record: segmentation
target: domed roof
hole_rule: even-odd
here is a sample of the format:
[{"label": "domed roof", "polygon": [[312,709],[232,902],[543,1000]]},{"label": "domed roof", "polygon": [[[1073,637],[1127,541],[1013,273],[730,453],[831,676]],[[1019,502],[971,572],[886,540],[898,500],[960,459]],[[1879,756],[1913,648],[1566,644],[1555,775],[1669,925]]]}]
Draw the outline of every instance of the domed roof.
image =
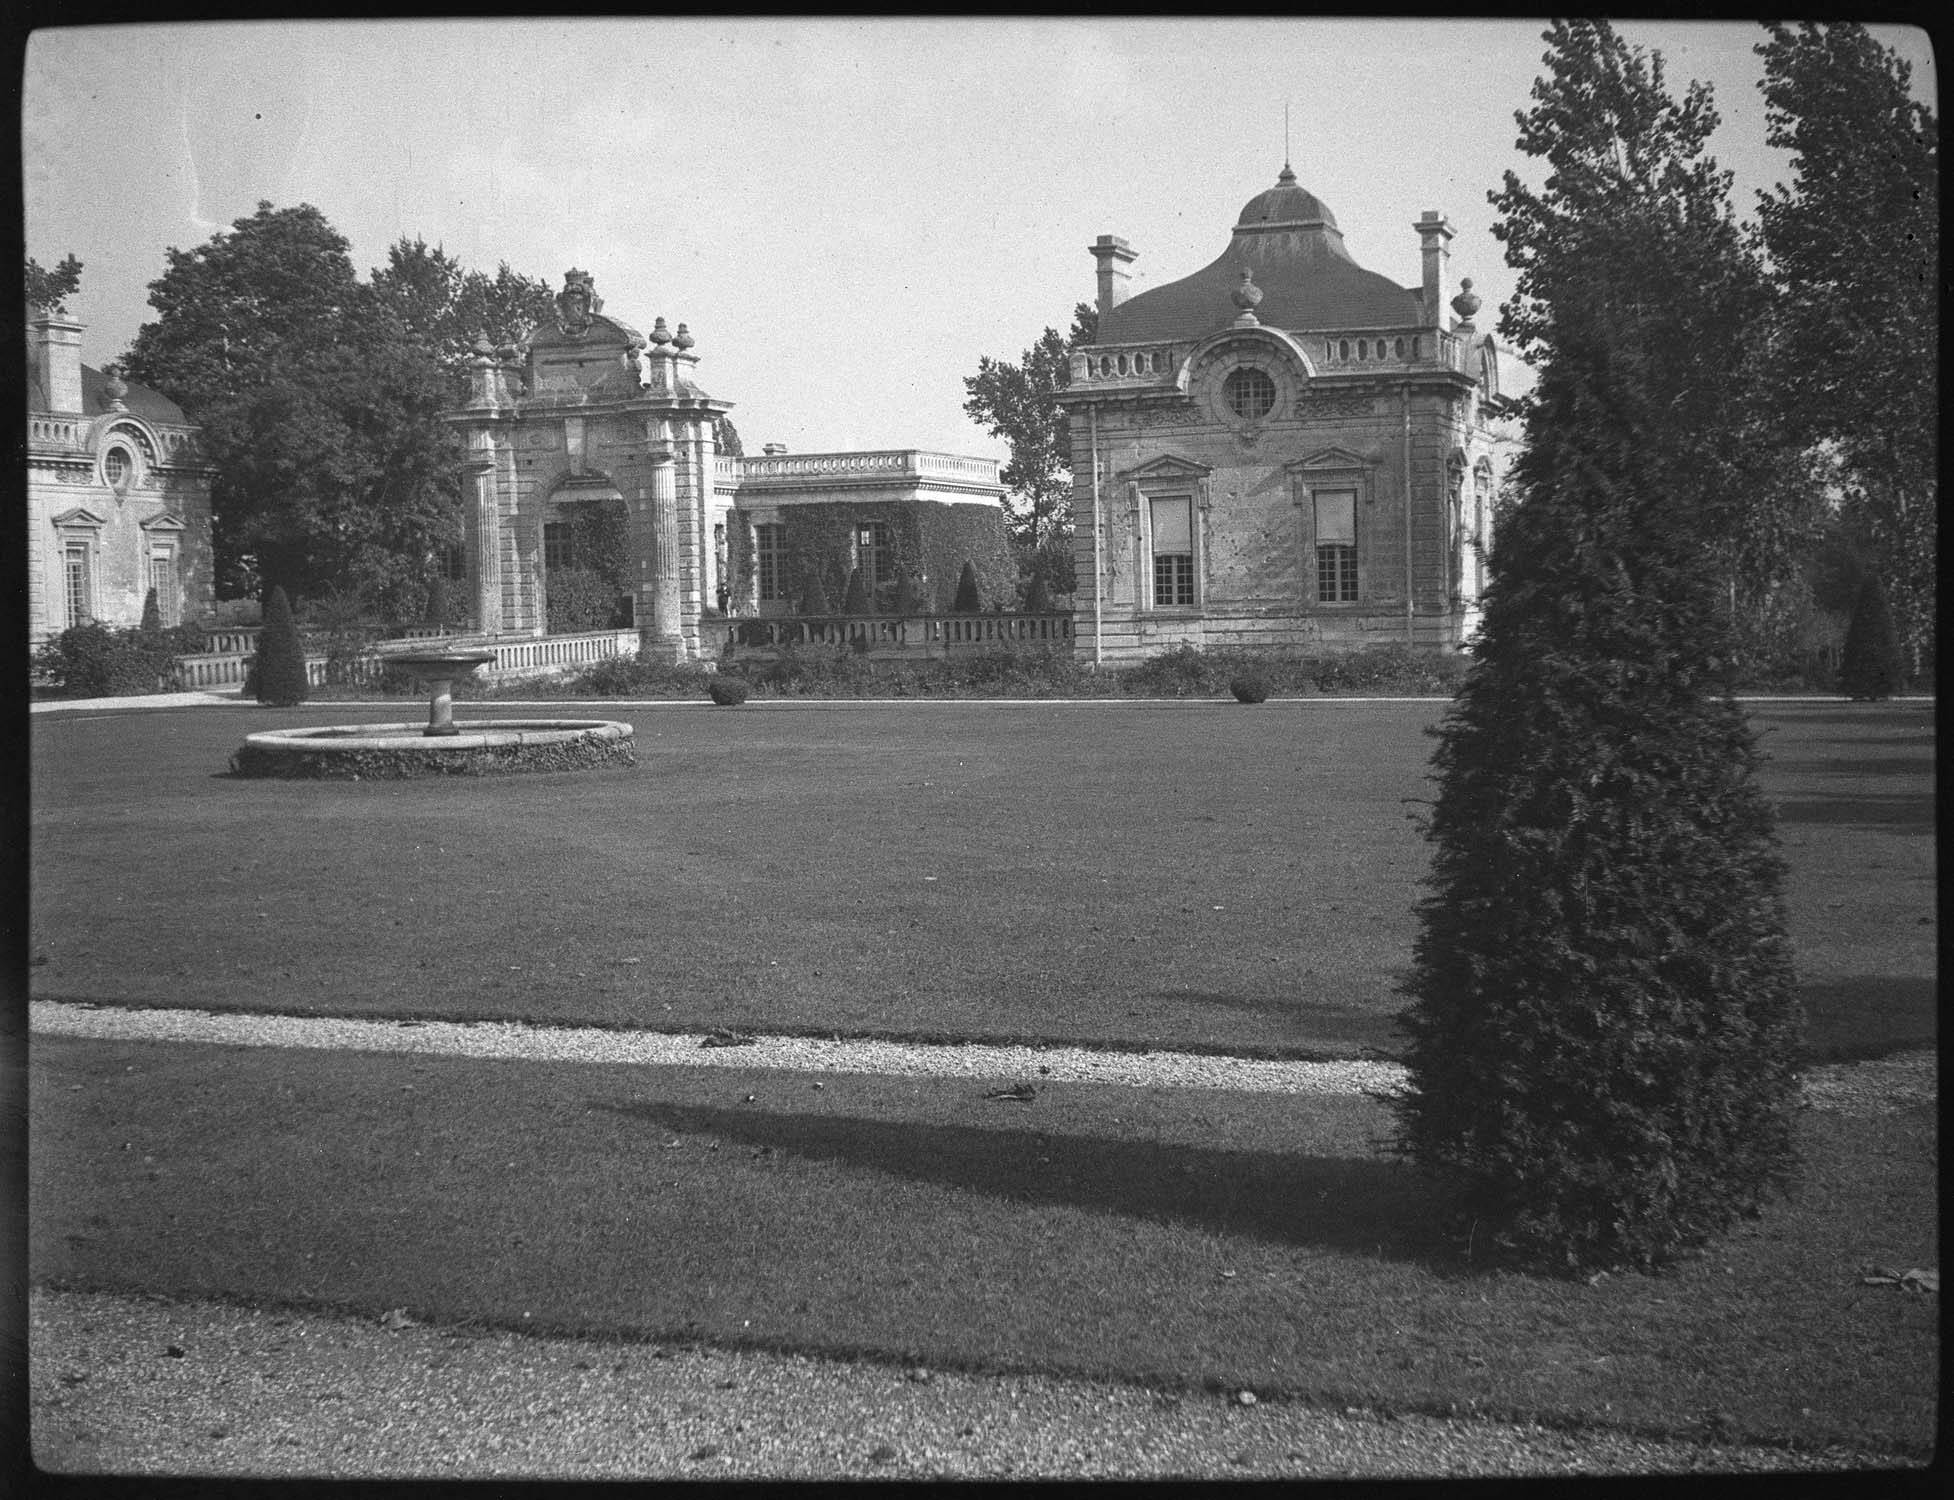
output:
[{"label": "domed roof", "polygon": [[1331,209],[1299,184],[1286,163],[1275,185],[1244,205],[1225,250],[1216,260],[1190,276],[1132,296],[1101,318],[1096,344],[1201,339],[1230,325],[1239,311],[1233,297],[1246,270],[1264,296],[1255,309],[1260,324],[1291,331],[1408,327],[1421,323],[1422,289],[1405,287],[1353,263]]},{"label": "domed roof", "polygon": [[1275,186],[1259,194],[1245,205],[1237,221],[1237,226],[1277,223],[1303,223],[1322,222],[1334,229],[1338,227],[1333,213],[1322,201],[1300,186],[1289,164],[1285,163]]}]

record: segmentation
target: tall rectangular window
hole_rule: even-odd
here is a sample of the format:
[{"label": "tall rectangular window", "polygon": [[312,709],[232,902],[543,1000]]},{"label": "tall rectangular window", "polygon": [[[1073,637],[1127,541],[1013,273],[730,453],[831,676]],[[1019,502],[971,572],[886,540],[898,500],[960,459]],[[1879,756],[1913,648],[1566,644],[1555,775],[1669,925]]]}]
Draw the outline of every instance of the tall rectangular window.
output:
[{"label": "tall rectangular window", "polygon": [[1324,603],[1356,602],[1358,598],[1357,560],[1354,491],[1319,491],[1314,496],[1318,599]]},{"label": "tall rectangular window", "polygon": [[872,588],[894,581],[895,561],[889,524],[885,522],[860,522],[857,533],[858,551],[857,560],[866,583]]},{"label": "tall rectangular window", "polygon": [[84,624],[93,618],[92,583],[88,543],[71,541],[64,548],[65,623],[68,628]]},{"label": "tall rectangular window", "polygon": [[1195,602],[1194,569],[1190,496],[1175,496],[1150,499],[1155,607],[1192,606]]},{"label": "tall rectangular window", "polygon": [[546,522],[543,527],[544,561],[546,570],[568,569],[575,566],[575,549],[572,523],[565,522]]},{"label": "tall rectangular window", "polygon": [[777,523],[762,523],[754,527],[757,596],[760,601],[776,601],[785,599],[786,595],[783,573],[784,545],[784,525]]},{"label": "tall rectangular window", "polygon": [[151,552],[148,586],[155,591],[161,623],[167,628],[180,624],[176,556],[174,548],[159,547]]}]

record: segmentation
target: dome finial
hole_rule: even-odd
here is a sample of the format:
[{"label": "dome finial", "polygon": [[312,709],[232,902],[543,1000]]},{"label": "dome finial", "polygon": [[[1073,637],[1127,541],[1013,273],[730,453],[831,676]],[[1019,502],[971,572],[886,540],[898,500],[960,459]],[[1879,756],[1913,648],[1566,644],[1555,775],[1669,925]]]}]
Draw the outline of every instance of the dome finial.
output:
[{"label": "dome finial", "polygon": [[1231,294],[1231,299],[1239,311],[1233,325],[1240,327],[1255,326],[1258,322],[1255,309],[1263,299],[1264,293],[1254,283],[1251,269],[1244,264],[1240,284]]}]

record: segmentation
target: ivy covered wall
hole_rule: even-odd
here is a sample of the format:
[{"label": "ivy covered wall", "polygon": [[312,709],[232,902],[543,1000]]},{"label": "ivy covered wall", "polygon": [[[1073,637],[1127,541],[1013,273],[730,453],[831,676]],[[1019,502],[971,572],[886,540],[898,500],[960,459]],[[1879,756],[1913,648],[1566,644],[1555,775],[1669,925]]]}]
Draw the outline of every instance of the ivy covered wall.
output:
[{"label": "ivy covered wall", "polygon": [[[839,611],[855,559],[855,528],[866,522],[886,523],[895,563],[919,581],[919,591],[931,611],[947,611],[954,597],[957,579],[966,560],[975,566],[984,608],[1015,607],[1017,569],[1010,552],[1002,511],[995,506],[895,499],[881,502],[797,503],[779,506],[777,514],[783,527],[783,582],[795,613],[816,576],[832,608]],[[750,540],[751,514],[735,509],[729,529],[729,564],[735,599],[747,598],[755,569]],[[881,587],[878,608],[885,610],[893,603],[893,581]]]}]

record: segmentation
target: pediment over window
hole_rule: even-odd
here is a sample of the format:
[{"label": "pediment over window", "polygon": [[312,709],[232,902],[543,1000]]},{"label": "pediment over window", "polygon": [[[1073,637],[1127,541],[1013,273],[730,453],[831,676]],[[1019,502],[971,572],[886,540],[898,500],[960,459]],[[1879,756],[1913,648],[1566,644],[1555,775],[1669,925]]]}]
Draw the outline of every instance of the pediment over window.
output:
[{"label": "pediment over window", "polygon": [[1374,467],[1376,460],[1344,448],[1334,446],[1318,450],[1285,466],[1292,472],[1316,470],[1342,470]]},{"label": "pediment over window", "polygon": [[1130,482],[1152,480],[1200,480],[1212,472],[1210,466],[1174,455],[1163,455],[1137,467],[1118,472],[1116,478]]},{"label": "pediment over window", "polygon": [[78,506],[53,517],[52,524],[58,528],[69,529],[99,529],[106,525],[107,518],[84,507]]},{"label": "pediment over window", "polygon": [[153,533],[180,533],[187,530],[186,523],[178,516],[168,511],[140,523],[142,531]]}]

